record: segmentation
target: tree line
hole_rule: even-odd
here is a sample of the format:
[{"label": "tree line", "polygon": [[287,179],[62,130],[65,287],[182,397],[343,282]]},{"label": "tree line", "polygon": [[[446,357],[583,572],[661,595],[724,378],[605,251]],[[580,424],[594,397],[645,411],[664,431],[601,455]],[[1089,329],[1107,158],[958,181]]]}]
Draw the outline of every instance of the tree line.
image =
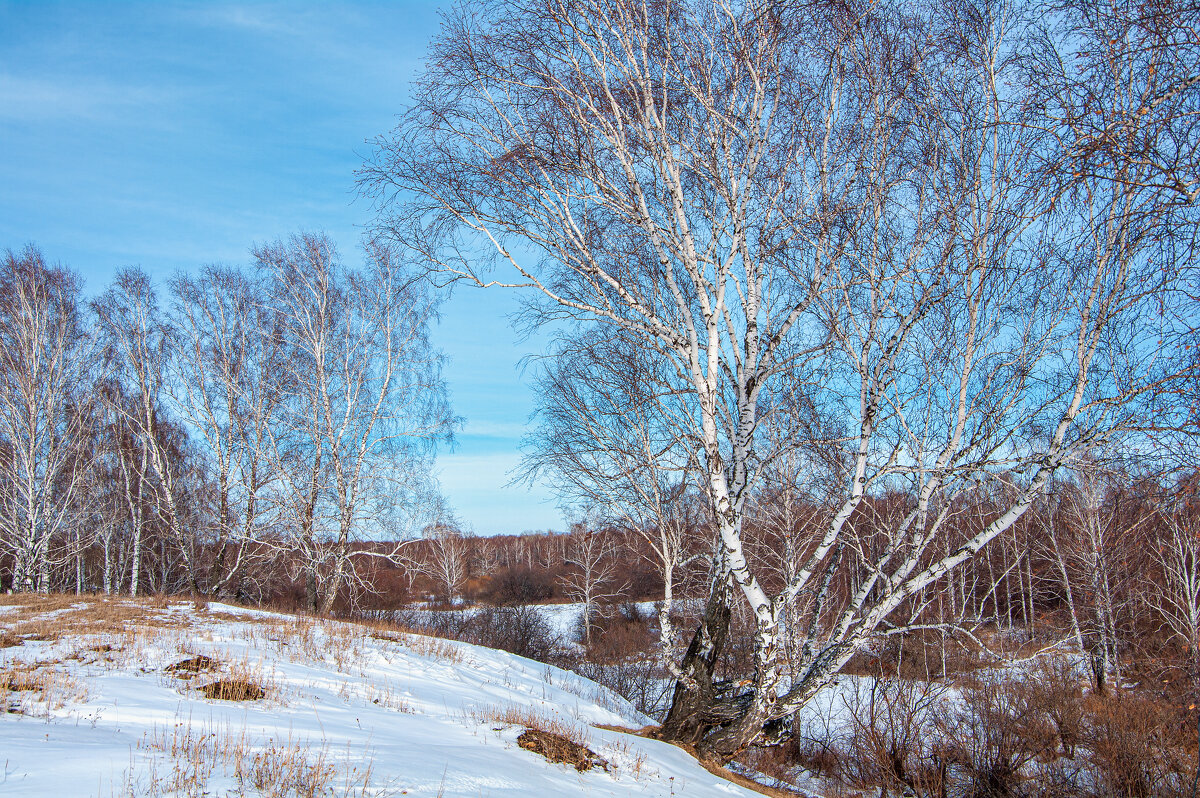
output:
[{"label": "tree line", "polygon": [[106,593],[187,592],[248,600],[278,592],[280,582],[297,582],[309,609],[325,611],[359,579],[361,559],[391,554],[359,546],[364,539],[403,540],[445,513],[429,468],[435,447],[449,439],[455,426],[441,375],[441,357],[427,336],[438,303],[425,281],[398,262],[392,250],[374,242],[364,246],[362,267],[348,268],[327,236],[306,233],[253,249],[251,267],[210,266],[157,287],[141,269],[123,269],[100,294],[85,302],[80,276],[31,247],[3,255],[0,272],[0,584],[15,591],[102,590]]}]

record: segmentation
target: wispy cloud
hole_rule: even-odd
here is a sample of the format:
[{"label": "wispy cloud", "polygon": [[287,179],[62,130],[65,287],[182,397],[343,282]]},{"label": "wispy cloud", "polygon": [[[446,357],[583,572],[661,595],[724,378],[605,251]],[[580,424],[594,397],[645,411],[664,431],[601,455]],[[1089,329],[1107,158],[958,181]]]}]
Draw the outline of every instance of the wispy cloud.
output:
[{"label": "wispy cloud", "polygon": [[98,79],[82,79],[76,76],[53,78],[37,78],[0,72],[0,118],[11,121],[38,122],[73,120],[108,123],[128,119],[136,109],[140,111],[166,102],[169,96],[167,92],[142,85],[120,84]]},{"label": "wispy cloud", "polygon": [[293,5],[282,5],[260,4],[251,6],[228,4],[209,5],[205,4],[188,9],[186,15],[189,20],[199,24],[228,28],[269,35],[297,37],[306,36],[311,32],[313,26],[308,23],[314,15],[312,11],[305,11]]},{"label": "wispy cloud", "polygon": [[468,419],[467,423],[461,434],[465,436],[474,436],[501,439],[509,441],[517,441],[527,433],[527,425],[520,422],[510,422],[486,420],[478,420]]}]

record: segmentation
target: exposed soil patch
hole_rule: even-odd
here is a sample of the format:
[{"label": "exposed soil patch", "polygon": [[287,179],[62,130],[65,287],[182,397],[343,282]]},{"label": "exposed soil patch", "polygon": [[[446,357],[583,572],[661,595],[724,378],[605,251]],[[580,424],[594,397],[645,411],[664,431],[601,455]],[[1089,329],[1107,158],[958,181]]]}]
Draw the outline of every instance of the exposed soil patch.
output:
[{"label": "exposed soil patch", "polygon": [[609,763],[590,749],[559,734],[533,729],[527,729],[517,739],[518,745],[522,748],[541,755],[551,762],[571,765],[578,771],[582,772],[598,767],[607,772],[609,768]]},{"label": "exposed soil patch", "polygon": [[252,682],[243,679],[231,678],[213,682],[203,685],[200,689],[206,698],[231,701],[252,701],[264,699],[267,693],[262,687]]},{"label": "exposed soil patch", "polygon": [[218,669],[219,664],[216,660],[201,654],[183,660],[167,667],[166,671],[181,677],[186,678],[204,672],[210,672]]}]

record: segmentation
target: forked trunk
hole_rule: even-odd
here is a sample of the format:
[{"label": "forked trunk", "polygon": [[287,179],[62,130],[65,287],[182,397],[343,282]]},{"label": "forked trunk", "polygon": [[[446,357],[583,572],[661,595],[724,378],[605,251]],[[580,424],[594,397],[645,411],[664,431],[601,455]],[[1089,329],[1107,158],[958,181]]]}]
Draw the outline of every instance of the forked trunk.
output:
[{"label": "forked trunk", "polygon": [[713,728],[713,716],[722,686],[714,683],[715,666],[724,649],[729,630],[731,614],[730,605],[731,593],[727,579],[718,579],[711,593],[704,614],[681,662],[680,669],[687,679],[676,680],[671,706],[658,734],[660,738],[671,742],[698,745]]}]

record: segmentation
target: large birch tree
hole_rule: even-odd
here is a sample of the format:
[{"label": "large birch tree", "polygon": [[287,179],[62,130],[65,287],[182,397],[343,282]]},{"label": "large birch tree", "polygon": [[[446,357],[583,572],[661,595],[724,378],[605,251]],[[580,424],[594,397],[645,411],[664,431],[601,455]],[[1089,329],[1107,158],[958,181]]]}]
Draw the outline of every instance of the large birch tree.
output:
[{"label": "large birch tree", "polygon": [[[1071,124],[1051,136],[1017,56],[1027,51],[1022,10],[1005,4],[949,2],[913,11],[890,5],[522,0],[464,9],[449,16],[409,109],[363,170],[363,186],[381,207],[379,229],[445,276],[483,286],[525,289],[531,322],[564,321],[608,330],[654,363],[680,409],[673,451],[655,455],[682,463],[694,451],[714,521],[707,607],[678,666],[674,702],[659,734],[721,759],[786,731],[788,719],[879,631],[898,633],[917,616],[901,609],[1013,525],[1076,454],[1139,424],[1132,403],[1156,384],[1140,357],[1167,315],[1149,315],[1150,299],[1167,299],[1160,269],[1152,268],[1153,216],[1129,212],[1155,191],[1154,165],[1126,164],[1120,181],[1101,173],[1089,182],[1048,180]],[[800,471],[795,478],[822,482],[822,526],[785,570],[787,580],[769,582],[747,554],[746,526],[764,471],[815,429],[829,430],[834,478]],[[736,601],[754,617],[753,672],[734,682],[714,676]],[[992,480],[1003,480],[1005,501],[973,528],[948,526],[959,500]],[[782,628],[801,593],[808,611],[798,657],[784,657]],[[867,529],[862,519],[873,498],[892,490],[911,497],[908,505]],[[764,435],[767,425],[795,412],[820,415],[820,424],[797,418],[793,435]],[[834,595],[832,574],[839,563],[852,563],[852,580]]]}]

